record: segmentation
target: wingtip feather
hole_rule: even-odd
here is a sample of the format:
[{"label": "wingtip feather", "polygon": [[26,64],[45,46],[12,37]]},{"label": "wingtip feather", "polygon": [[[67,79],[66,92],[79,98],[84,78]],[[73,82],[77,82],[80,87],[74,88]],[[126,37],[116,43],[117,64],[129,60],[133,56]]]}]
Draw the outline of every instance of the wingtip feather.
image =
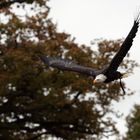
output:
[{"label": "wingtip feather", "polygon": [[42,61],[48,65],[50,65],[50,62],[49,57],[40,55],[39,58],[40,56],[41,61]]},{"label": "wingtip feather", "polygon": [[137,12],[137,13],[135,17],[134,21],[139,24],[140,20],[140,8]]}]

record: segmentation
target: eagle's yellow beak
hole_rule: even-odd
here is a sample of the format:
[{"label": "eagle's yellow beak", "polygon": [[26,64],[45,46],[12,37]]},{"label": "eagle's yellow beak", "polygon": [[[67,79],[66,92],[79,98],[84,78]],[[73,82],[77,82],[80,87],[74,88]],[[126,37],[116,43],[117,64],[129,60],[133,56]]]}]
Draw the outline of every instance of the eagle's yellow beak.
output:
[{"label": "eagle's yellow beak", "polygon": [[94,79],[93,82],[94,84],[97,83],[96,79]]}]

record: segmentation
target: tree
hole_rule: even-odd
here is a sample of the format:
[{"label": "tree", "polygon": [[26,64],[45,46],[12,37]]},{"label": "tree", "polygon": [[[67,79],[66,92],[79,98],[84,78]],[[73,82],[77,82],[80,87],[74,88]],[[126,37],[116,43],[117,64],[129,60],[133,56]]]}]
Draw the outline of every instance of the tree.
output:
[{"label": "tree", "polygon": [[[26,5],[29,4],[33,13],[30,17],[28,13],[23,17],[18,16],[17,13],[13,12],[12,5],[13,3],[18,2],[13,0],[13,2],[3,6],[0,12],[6,17],[7,21],[0,20],[0,79],[0,139],[12,140],[19,139],[19,140],[26,139],[41,139],[53,136],[68,140],[75,139],[95,139],[104,135],[113,134],[117,131],[114,125],[114,121],[106,115],[112,112],[111,107],[112,101],[117,101],[124,96],[117,81],[107,84],[99,84],[93,85],[91,77],[72,72],[62,71],[55,69],[49,68],[40,61],[39,55],[57,56],[70,59],[86,66],[92,66],[90,67],[100,68],[111,60],[112,56],[119,48],[123,40],[97,40],[98,50],[96,51],[92,50],[89,46],[77,44],[69,34],[62,32],[58,32],[55,24],[48,18],[49,10],[47,0],[34,1],[34,3],[25,1],[21,1],[25,3],[17,4],[17,8],[22,8],[26,11]],[[133,61],[126,58],[121,67],[122,69],[132,71],[137,64]]]},{"label": "tree", "polygon": [[140,132],[139,134],[140,130],[140,105],[135,105],[133,110],[130,115],[128,115],[126,119],[127,123],[127,126],[128,130],[126,134],[126,137],[123,138],[123,140],[139,140],[140,138]]}]

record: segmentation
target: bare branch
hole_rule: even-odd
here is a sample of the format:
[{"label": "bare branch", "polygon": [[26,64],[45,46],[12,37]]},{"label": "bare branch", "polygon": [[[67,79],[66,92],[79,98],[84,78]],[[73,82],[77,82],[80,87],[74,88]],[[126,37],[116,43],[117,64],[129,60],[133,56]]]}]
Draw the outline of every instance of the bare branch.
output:
[{"label": "bare branch", "polygon": [[6,8],[13,4],[17,2],[17,3],[21,3],[26,2],[27,3],[31,3],[35,0],[14,0],[4,1],[4,0],[0,2],[0,9]]}]

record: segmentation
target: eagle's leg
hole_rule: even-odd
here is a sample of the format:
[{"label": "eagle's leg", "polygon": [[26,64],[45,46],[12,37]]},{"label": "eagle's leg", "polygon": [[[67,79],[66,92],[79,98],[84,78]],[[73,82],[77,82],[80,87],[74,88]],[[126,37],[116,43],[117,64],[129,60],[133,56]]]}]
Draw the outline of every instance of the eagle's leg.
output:
[{"label": "eagle's leg", "polygon": [[122,83],[121,78],[120,79],[120,86],[122,90],[124,95],[126,94],[124,93],[126,93]]}]

